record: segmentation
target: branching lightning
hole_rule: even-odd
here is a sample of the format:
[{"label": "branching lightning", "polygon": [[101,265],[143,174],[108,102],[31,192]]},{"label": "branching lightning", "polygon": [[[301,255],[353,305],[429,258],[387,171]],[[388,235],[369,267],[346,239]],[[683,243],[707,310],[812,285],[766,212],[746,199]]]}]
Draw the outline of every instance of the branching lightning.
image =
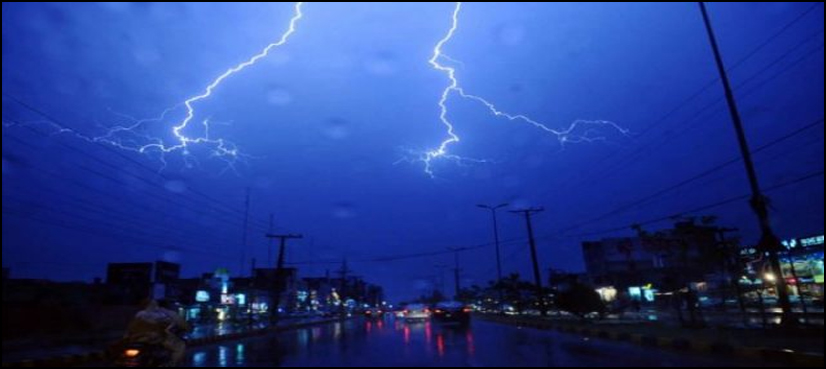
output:
[{"label": "branching lightning", "polygon": [[[459,162],[487,162],[486,160],[470,159],[449,153],[448,149],[450,145],[458,143],[461,139],[456,132],[454,125],[449,119],[447,101],[451,94],[480,103],[487,108],[492,115],[505,118],[510,121],[521,121],[552,135],[556,138],[563,147],[568,143],[603,141],[605,137],[598,132],[597,127],[612,129],[623,135],[627,135],[629,131],[612,122],[604,120],[576,120],[564,129],[554,129],[523,114],[510,114],[499,109],[487,99],[465,92],[456,75],[456,67],[445,65],[443,61],[455,64],[461,64],[461,62],[449,56],[443,52],[443,48],[454,36],[458,28],[459,13],[462,7],[462,2],[456,2],[452,14],[452,23],[445,36],[434,45],[432,57],[427,61],[435,70],[442,72],[448,77],[449,83],[443,90],[438,101],[439,111],[439,120],[446,128],[447,137],[435,148],[424,152],[417,160],[423,162],[425,171],[429,176],[434,177],[432,162],[437,159],[447,159]],[[409,159],[402,160],[413,161]]]},{"label": "branching lightning", "polygon": [[[226,162],[228,169],[233,169],[237,160],[249,157],[241,152],[235,144],[221,137],[216,137],[211,133],[214,122],[209,117],[199,118],[196,109],[198,103],[211,97],[213,93],[225,80],[251,66],[267,56],[275,49],[285,44],[296,31],[296,25],[303,17],[303,2],[296,2],[287,28],[277,40],[267,45],[261,51],[242,62],[230,68],[212,80],[201,93],[190,97],[178,104],[163,111],[157,118],[139,119],[123,114],[115,113],[126,123],[106,126],[104,135],[95,136],[81,133],[52,121],[38,122],[48,124],[54,134],[71,134],[86,141],[107,144],[117,148],[142,154],[157,155],[163,166],[167,166],[165,154],[179,151],[187,167],[197,163],[197,157],[189,152],[193,146],[200,145],[209,152],[210,156]],[[462,66],[462,62],[447,55],[443,49],[452,40],[458,29],[462,2],[456,2],[451,15],[451,25],[444,35],[434,46],[428,64],[435,70],[447,76],[448,83],[441,92],[437,103],[439,110],[438,119],[445,128],[446,136],[436,147],[425,151],[408,152],[400,161],[424,163],[424,170],[429,176],[434,177],[433,162],[438,159],[452,161],[459,165],[487,163],[491,160],[468,158],[451,153],[449,147],[462,141],[450,116],[448,100],[453,96],[482,104],[493,117],[505,118],[509,121],[526,123],[556,138],[562,147],[569,143],[602,141],[606,139],[601,130],[608,129],[627,136],[628,131],[613,122],[602,120],[576,120],[565,128],[557,129],[522,114],[512,114],[501,110],[491,102],[483,97],[466,92],[458,80],[456,65]],[[163,124],[182,109],[184,110],[182,119],[174,121],[168,131],[160,136],[154,136],[146,133],[148,124]],[[9,123],[4,118],[4,128],[21,123]],[[193,136],[189,131],[199,132]]]},{"label": "branching lightning", "polygon": [[436,148],[425,152],[422,159],[425,165],[425,172],[432,177],[433,173],[431,166],[433,160],[440,157],[448,157],[448,146],[454,143],[458,143],[461,139],[454,131],[454,126],[448,117],[447,101],[450,93],[458,89],[459,85],[456,75],[456,68],[439,63],[443,55],[442,49],[445,44],[452,39],[458,27],[458,16],[461,9],[462,2],[457,2],[452,15],[452,23],[450,28],[443,38],[437,42],[433,50],[432,56],[428,62],[433,68],[446,74],[449,80],[449,84],[442,92],[438,104],[440,109],[439,118],[441,122],[447,129],[447,133],[448,137]]},{"label": "branching lightning", "polygon": [[[211,121],[209,117],[200,120],[201,127],[199,135],[190,136],[187,132],[196,118],[196,103],[209,98],[213,93],[225,80],[269,55],[273,50],[285,44],[295,32],[297,23],[303,16],[302,9],[304,2],[296,2],[287,30],[276,41],[271,43],[245,61],[230,68],[210,82],[201,93],[188,98],[183,102],[165,110],[157,118],[139,119],[123,114],[115,113],[119,118],[126,120],[126,124],[108,126],[105,134],[98,136],[84,134],[54,122],[47,122],[54,134],[71,134],[83,140],[111,145],[117,148],[142,154],[157,154],[162,163],[166,166],[165,154],[180,151],[187,166],[191,166],[197,159],[190,154],[190,146],[201,144],[208,148],[211,157],[215,157],[225,161],[230,169],[234,169],[234,162],[249,156],[241,153],[235,144],[223,138],[210,136]],[[150,123],[163,123],[169,115],[182,106],[185,110],[184,118],[172,125],[170,131],[173,142],[167,144],[163,138],[149,135],[143,132],[145,126]]]},{"label": "branching lightning", "polygon": [[172,131],[178,142],[174,145],[166,146],[161,143],[148,144],[141,147],[139,151],[143,152],[152,148],[165,152],[170,152],[178,150],[186,150],[189,144],[209,143],[214,145],[213,155],[223,156],[236,157],[239,153],[234,144],[228,142],[221,138],[215,139],[209,137],[209,118],[202,120],[204,127],[204,135],[199,137],[188,137],[183,132],[195,116],[195,109],[192,104],[211,96],[213,91],[226,79],[232,75],[254,64],[259,60],[267,56],[272,50],[285,44],[295,31],[296,24],[303,16],[302,10],[303,2],[296,2],[294,8],[294,14],[290,20],[288,29],[283,33],[278,41],[269,44],[262,51],[243,62],[229,69],[212,81],[202,93],[189,98],[183,103],[186,108],[186,116],[182,121],[173,127]]}]

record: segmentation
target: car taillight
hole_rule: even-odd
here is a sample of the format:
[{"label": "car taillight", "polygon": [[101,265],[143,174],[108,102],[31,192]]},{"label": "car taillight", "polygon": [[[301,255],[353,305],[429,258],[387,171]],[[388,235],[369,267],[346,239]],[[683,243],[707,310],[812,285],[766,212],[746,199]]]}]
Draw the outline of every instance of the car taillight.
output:
[{"label": "car taillight", "polygon": [[443,313],[443,311],[439,309],[435,310],[436,315],[437,314],[439,314]]},{"label": "car taillight", "polygon": [[462,311],[465,313],[470,313],[472,310],[469,308],[464,308]]},{"label": "car taillight", "polygon": [[140,350],[136,349],[128,349],[124,351],[125,356],[131,358],[136,357],[140,354]]},{"label": "car taillight", "polygon": [[430,314],[430,310],[426,308],[425,310],[424,308],[424,313],[426,314]]}]

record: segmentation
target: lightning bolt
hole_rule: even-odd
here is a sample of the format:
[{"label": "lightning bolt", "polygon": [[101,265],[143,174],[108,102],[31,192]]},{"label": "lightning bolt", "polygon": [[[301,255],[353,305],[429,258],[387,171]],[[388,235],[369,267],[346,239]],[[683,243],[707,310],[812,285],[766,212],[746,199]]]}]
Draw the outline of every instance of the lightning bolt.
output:
[{"label": "lightning bolt", "polygon": [[427,61],[435,70],[445,73],[449,79],[449,83],[442,92],[438,104],[440,109],[439,118],[441,122],[447,129],[447,138],[443,140],[437,148],[425,152],[422,160],[425,165],[424,171],[433,178],[434,174],[431,166],[432,160],[442,157],[446,157],[449,155],[447,150],[449,145],[460,142],[460,138],[455,132],[454,126],[448,117],[448,112],[447,101],[450,94],[459,88],[459,84],[456,75],[456,70],[454,67],[445,65],[440,63],[440,58],[444,56],[442,49],[445,44],[452,39],[458,27],[458,17],[462,4],[461,2],[457,2],[452,14],[452,23],[450,28],[443,38],[439,40],[435,46],[431,58]]},{"label": "lightning bolt", "polygon": [[253,65],[259,60],[266,57],[274,49],[284,45],[295,31],[297,22],[303,17],[302,8],[304,2],[297,2],[294,6],[294,14],[290,20],[288,30],[283,33],[278,41],[269,44],[262,51],[243,62],[229,69],[212,81],[201,94],[190,97],[183,103],[186,108],[186,116],[182,121],[173,127],[172,131],[178,142],[176,145],[165,146],[161,143],[148,144],[140,148],[141,152],[154,148],[166,152],[170,152],[181,149],[185,150],[189,144],[210,143],[215,145],[214,155],[222,156],[227,155],[233,157],[238,155],[238,150],[231,144],[222,139],[213,139],[209,137],[209,120],[205,119],[202,123],[205,127],[204,136],[192,138],[182,133],[193,119],[195,115],[194,103],[208,98],[221,83],[232,75],[239,72],[248,67]]},{"label": "lightning bolt", "polygon": [[[190,154],[190,146],[202,144],[210,148],[210,157],[216,157],[225,161],[230,169],[234,169],[235,160],[249,156],[241,153],[235,144],[223,138],[212,137],[210,133],[211,121],[209,117],[199,121],[202,126],[200,135],[188,136],[187,130],[196,119],[196,103],[209,98],[213,93],[225,80],[251,66],[267,56],[275,49],[287,43],[289,39],[295,32],[298,21],[303,18],[302,8],[305,2],[296,2],[286,31],[275,41],[267,45],[261,51],[242,62],[228,69],[210,82],[201,93],[188,98],[181,103],[166,109],[157,118],[139,119],[124,114],[114,113],[128,123],[108,127],[105,134],[98,136],[86,135],[52,121],[47,122],[53,134],[71,134],[78,138],[91,142],[108,144],[120,149],[136,152],[141,154],[158,153],[163,166],[161,170],[166,166],[165,154],[180,151],[187,166],[192,166],[193,161],[197,162],[196,158]],[[172,125],[170,132],[174,141],[168,144],[161,138],[141,132],[145,126],[151,123],[163,122],[169,114],[182,106],[185,110],[184,118]]]},{"label": "lightning bolt", "polygon": [[[287,30],[276,40],[245,61],[230,68],[212,80],[203,91],[164,111],[157,118],[139,119],[123,114],[116,114],[128,123],[108,127],[105,134],[98,136],[88,136],[54,122],[47,122],[58,134],[69,133],[87,141],[108,144],[118,148],[144,154],[158,154],[164,168],[166,164],[165,154],[180,151],[187,167],[198,160],[189,152],[192,146],[202,144],[210,149],[210,156],[224,160],[230,169],[234,169],[235,161],[246,157],[235,144],[223,138],[211,136],[211,117],[200,120],[201,130],[199,135],[191,136],[187,133],[197,116],[196,106],[198,102],[209,98],[225,80],[251,66],[267,56],[275,49],[287,43],[296,30],[296,25],[303,17],[302,9],[304,2],[296,2]],[[451,58],[442,49],[452,40],[458,28],[462,2],[456,2],[451,15],[451,25],[447,32],[435,45],[428,63],[435,70],[445,74],[449,82],[442,91],[437,104],[439,108],[439,120],[446,129],[446,136],[437,147],[423,152],[409,152],[414,159],[404,158],[399,161],[424,162],[424,170],[429,176],[434,177],[433,162],[438,159],[450,160],[460,164],[490,163],[490,160],[469,158],[450,153],[449,147],[461,141],[449,116],[448,99],[453,95],[482,104],[493,116],[526,123],[556,137],[560,144],[605,141],[598,128],[608,127],[626,136],[629,132],[613,122],[601,120],[577,120],[563,129],[556,129],[522,114],[513,114],[502,111],[487,99],[466,92],[459,82],[455,65],[462,65],[461,61]],[[170,132],[174,141],[167,144],[163,138],[145,133],[145,126],[151,123],[163,123],[171,113],[182,107],[186,110],[184,117],[172,125]],[[5,121],[3,127],[9,127]]]},{"label": "lightning bolt", "polygon": [[521,121],[554,136],[563,147],[568,143],[576,143],[602,141],[607,140],[597,128],[607,128],[614,130],[623,135],[628,135],[629,131],[610,121],[602,120],[587,120],[579,119],[573,122],[563,129],[554,129],[523,114],[513,114],[502,111],[485,98],[465,92],[456,75],[456,68],[442,62],[458,64],[463,63],[443,53],[443,48],[454,36],[458,28],[459,22],[459,14],[462,8],[462,2],[456,2],[452,14],[451,26],[443,37],[434,46],[432,55],[428,62],[435,70],[443,73],[447,76],[449,83],[443,90],[438,101],[439,111],[439,120],[446,128],[447,137],[435,148],[424,152],[417,160],[403,159],[405,161],[420,161],[424,163],[424,170],[429,176],[434,177],[432,165],[435,159],[448,159],[462,163],[471,162],[488,162],[487,160],[473,159],[463,157],[449,153],[448,149],[450,145],[460,142],[460,138],[455,131],[454,125],[448,117],[448,110],[447,101],[451,94],[482,104],[494,117],[501,117],[511,121]]}]

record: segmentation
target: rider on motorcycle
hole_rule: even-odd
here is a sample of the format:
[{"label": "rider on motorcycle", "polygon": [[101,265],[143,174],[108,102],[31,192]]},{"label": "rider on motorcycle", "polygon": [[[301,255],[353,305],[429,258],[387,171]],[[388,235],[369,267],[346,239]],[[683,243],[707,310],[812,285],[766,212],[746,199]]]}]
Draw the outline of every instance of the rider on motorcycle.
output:
[{"label": "rider on motorcycle", "polygon": [[186,345],[183,339],[179,335],[179,333],[191,331],[188,323],[176,312],[161,306],[158,301],[153,300],[149,300],[145,305],[144,309],[138,312],[129,324],[124,338],[126,342],[133,342],[154,345],[160,345],[171,352],[172,365],[179,365],[184,359]]}]

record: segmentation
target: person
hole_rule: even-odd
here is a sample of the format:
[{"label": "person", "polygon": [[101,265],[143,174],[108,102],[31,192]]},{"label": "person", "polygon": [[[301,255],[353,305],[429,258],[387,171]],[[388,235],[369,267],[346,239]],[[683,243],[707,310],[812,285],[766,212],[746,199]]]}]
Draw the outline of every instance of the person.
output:
[{"label": "person", "polygon": [[154,300],[148,300],[142,310],[138,312],[128,325],[124,340],[128,342],[134,342],[160,345],[171,352],[172,365],[178,365],[183,361],[186,347],[185,341],[179,336],[179,332],[186,332],[190,331],[190,326],[178,313],[167,308],[165,303]]}]

